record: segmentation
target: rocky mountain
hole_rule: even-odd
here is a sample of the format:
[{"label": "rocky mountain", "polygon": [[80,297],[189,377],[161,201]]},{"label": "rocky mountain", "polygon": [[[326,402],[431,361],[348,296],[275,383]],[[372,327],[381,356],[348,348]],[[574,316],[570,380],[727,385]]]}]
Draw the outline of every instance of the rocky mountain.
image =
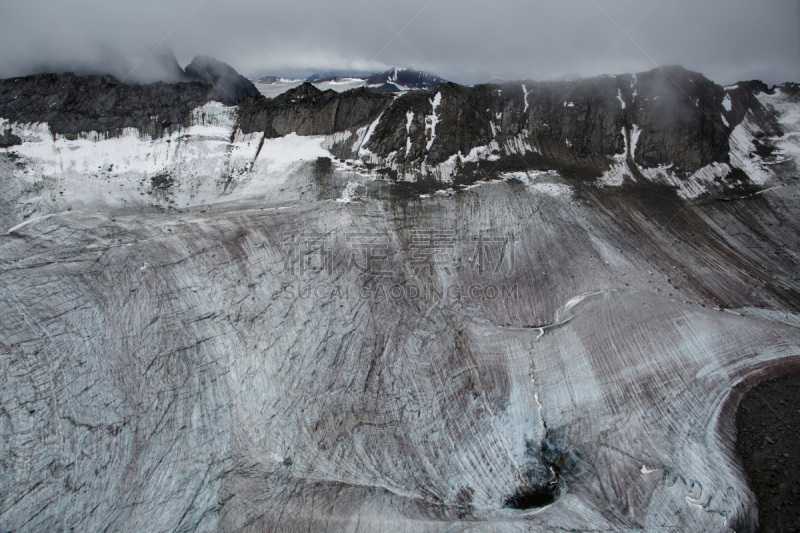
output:
[{"label": "rocky mountain", "polygon": [[191,70],[203,81],[130,85],[109,76],[42,75],[0,81],[0,297],[6,309],[0,324],[0,526],[3,530],[262,531],[350,530],[355,531],[755,531],[759,518],[757,502],[734,448],[736,408],[747,389],[800,367],[800,195],[800,85],[745,82],[725,88],[680,67],[565,82],[521,82],[467,87],[449,83],[396,95],[368,90],[322,91],[307,82],[271,100],[236,88],[237,78],[212,61],[199,60]]},{"label": "rocky mountain", "polygon": [[428,89],[447,82],[445,80],[427,72],[416,71],[411,69],[394,69],[374,74],[366,78],[366,82],[368,86],[373,87],[382,92],[395,92],[414,89]]},{"label": "rocky mountain", "polygon": [[166,129],[182,127],[189,127],[192,110],[211,101],[225,100],[211,85],[197,82],[168,84],[162,82],[146,85],[125,84],[111,76],[90,76],[80,77],[73,74],[44,74],[0,81],[0,113],[11,124],[46,124],[52,135],[69,135],[74,137],[89,132],[99,132],[112,135],[121,135],[126,128],[134,128],[142,135],[161,137]]},{"label": "rocky mountain", "polygon": [[201,81],[212,85],[216,91],[222,98],[225,103],[236,104],[248,97],[258,97],[260,94],[253,83],[237,72],[229,65],[208,56],[196,56],[184,70],[186,77],[191,80]]}]

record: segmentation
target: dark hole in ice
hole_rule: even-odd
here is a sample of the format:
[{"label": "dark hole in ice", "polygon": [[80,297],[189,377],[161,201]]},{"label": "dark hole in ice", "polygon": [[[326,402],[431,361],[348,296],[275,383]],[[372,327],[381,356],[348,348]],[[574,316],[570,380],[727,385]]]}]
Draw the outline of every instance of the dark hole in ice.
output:
[{"label": "dark hole in ice", "polygon": [[515,494],[506,500],[505,508],[528,510],[529,509],[540,508],[549,505],[555,501],[555,488],[538,487],[530,486],[523,486],[518,488]]},{"label": "dark hole in ice", "polygon": [[158,189],[165,190],[169,188],[173,185],[174,180],[167,174],[159,174],[151,178],[151,185],[153,189]]}]

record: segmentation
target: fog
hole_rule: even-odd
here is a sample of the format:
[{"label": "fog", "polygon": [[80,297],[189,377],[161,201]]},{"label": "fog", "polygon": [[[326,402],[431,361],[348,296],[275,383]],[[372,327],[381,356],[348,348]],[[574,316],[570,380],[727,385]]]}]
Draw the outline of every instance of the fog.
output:
[{"label": "fog", "polygon": [[207,54],[226,62],[248,77],[267,75],[302,75],[322,71],[376,71],[395,66],[427,70],[454,81],[470,83],[495,79],[555,79],[647,70],[663,65],[680,64],[723,84],[756,77],[770,83],[800,80],[800,2],[793,0],[707,0],[701,3],[682,0],[580,0],[561,2],[526,0],[501,0],[491,3],[472,0],[344,0],[337,2],[307,0],[285,3],[244,0],[223,3],[206,0],[177,0],[167,3],[150,0],[103,1],[81,0],[54,3],[42,0],[3,3],[0,25],[0,78],[47,71],[108,72],[132,81],[146,81],[164,75],[146,71],[153,55],[169,48],[183,67],[196,55]]}]

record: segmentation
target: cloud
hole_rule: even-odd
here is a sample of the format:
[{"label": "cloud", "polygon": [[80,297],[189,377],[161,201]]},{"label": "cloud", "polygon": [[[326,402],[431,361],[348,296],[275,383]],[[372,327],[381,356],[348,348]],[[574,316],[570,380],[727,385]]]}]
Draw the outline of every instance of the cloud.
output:
[{"label": "cloud", "polygon": [[154,48],[171,47],[183,66],[195,55],[207,54],[229,63],[246,76],[345,69],[373,71],[392,66],[406,66],[431,71],[457,82],[476,82],[499,77],[509,79],[548,79],[647,70],[664,64],[680,64],[722,83],[757,77],[771,83],[800,79],[800,4],[795,0],[707,0],[701,3],[687,0],[498,0],[492,3],[474,0],[342,0],[336,2],[313,0],[286,2],[242,0],[223,3],[217,0],[123,0],[112,2],[93,0],[5,2],[0,27],[0,76],[7,77],[41,71],[104,71],[113,66],[117,72],[137,71]]}]

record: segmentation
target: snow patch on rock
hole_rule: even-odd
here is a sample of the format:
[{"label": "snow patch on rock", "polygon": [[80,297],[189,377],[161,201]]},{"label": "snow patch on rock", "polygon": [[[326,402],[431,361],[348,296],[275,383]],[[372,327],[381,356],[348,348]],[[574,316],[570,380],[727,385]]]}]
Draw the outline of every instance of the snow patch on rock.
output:
[{"label": "snow patch on rock", "polygon": [[552,197],[571,197],[573,193],[573,189],[569,186],[564,184],[551,181],[542,181],[557,179],[558,173],[551,171],[528,171],[526,172],[515,172],[505,173],[500,176],[503,181],[516,180],[523,183],[529,190],[536,194],[541,194]]},{"label": "snow patch on rock", "polygon": [[726,94],[722,102],[723,108],[729,113],[732,109],[732,102],[730,96],[730,94]]},{"label": "snow patch on rock", "polygon": [[430,101],[433,111],[431,115],[426,116],[426,121],[425,132],[427,140],[426,150],[430,150],[431,147],[436,137],[436,127],[439,121],[437,110],[441,103],[442,97],[441,92],[438,92]]}]

